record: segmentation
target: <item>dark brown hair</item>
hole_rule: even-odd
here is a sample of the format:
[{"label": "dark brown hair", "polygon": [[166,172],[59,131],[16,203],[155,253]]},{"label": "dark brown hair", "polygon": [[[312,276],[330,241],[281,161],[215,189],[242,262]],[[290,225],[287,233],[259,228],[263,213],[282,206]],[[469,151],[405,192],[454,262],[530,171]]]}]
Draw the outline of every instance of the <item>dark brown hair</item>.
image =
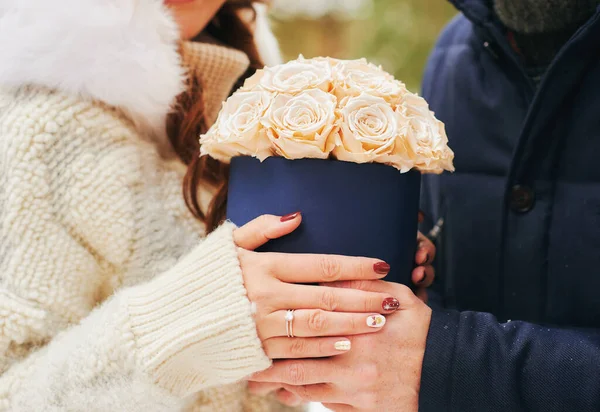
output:
[{"label": "dark brown hair", "polygon": [[[199,136],[207,131],[210,126],[206,118],[202,84],[195,78],[189,78],[186,92],[178,97],[176,109],[167,119],[167,132],[171,143],[176,153],[188,167],[183,183],[183,196],[188,207],[195,217],[205,222],[208,232],[212,231],[223,221],[225,214],[229,168],[224,164],[206,156],[199,158]],[[237,89],[247,77],[263,66],[255,43],[252,29],[241,13],[250,13],[254,17],[254,10],[249,0],[229,0],[220,10],[202,33],[225,45],[245,52],[250,60],[249,69],[238,81],[233,90]],[[201,210],[199,198],[199,182],[205,182],[217,188],[216,194],[212,200],[206,213]]]}]

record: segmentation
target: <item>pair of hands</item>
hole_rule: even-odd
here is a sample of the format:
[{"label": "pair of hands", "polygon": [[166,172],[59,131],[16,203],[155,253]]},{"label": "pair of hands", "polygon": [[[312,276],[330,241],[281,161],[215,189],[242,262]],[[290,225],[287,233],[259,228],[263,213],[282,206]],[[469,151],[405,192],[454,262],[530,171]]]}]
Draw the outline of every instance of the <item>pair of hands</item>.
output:
[{"label": "pair of hands", "polygon": [[[335,256],[256,253],[251,251],[268,241],[290,233],[301,224],[301,214],[294,214],[286,217],[264,216],[235,231],[234,239],[239,248],[239,256],[249,299],[256,304],[256,320],[258,333],[268,356],[276,361],[270,369],[252,376],[249,388],[253,393],[264,394],[275,391],[280,401],[291,406],[307,401],[322,402],[333,411],[387,409],[417,410],[421,368],[431,311],[408,287],[382,281],[390,267],[376,259]],[[413,271],[412,280],[422,288],[416,293],[426,300],[424,289],[432,283],[434,274],[430,264],[434,257],[435,247],[420,235],[420,246],[415,259],[420,266]],[[287,309],[295,309],[294,330],[295,338],[286,338],[284,317]],[[374,327],[373,318],[382,314],[388,319]],[[318,283],[322,286],[309,286],[300,283]]]}]

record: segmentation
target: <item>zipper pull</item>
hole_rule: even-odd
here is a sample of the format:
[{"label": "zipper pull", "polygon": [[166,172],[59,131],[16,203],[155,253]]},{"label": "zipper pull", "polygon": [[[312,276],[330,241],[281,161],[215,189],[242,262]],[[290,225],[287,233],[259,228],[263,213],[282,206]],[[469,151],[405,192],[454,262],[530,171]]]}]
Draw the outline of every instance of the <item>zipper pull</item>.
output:
[{"label": "zipper pull", "polygon": [[490,54],[495,60],[499,60],[499,56],[494,49],[494,48],[491,42],[486,40],[486,41],[483,42],[483,46]]},{"label": "zipper pull", "polygon": [[429,232],[426,236],[426,237],[430,238],[428,239],[434,243],[435,243],[441,233],[444,223],[444,218],[439,218],[435,225],[434,226]]}]

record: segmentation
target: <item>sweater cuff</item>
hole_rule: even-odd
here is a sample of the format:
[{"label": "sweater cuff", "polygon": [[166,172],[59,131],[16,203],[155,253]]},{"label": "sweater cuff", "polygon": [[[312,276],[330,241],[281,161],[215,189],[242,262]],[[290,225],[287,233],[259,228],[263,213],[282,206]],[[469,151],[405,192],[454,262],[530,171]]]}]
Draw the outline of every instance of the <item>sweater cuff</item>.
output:
[{"label": "sweater cuff", "polygon": [[452,378],[452,370],[456,339],[459,326],[460,314],[456,311],[433,310],[428,334],[423,364],[419,400],[419,411],[426,412],[439,412],[451,410]]},{"label": "sweater cuff", "polygon": [[146,284],[133,289],[127,300],[127,308],[131,327],[136,343],[140,361],[143,367],[156,381],[158,385],[179,396],[185,396],[209,387],[235,382],[255,372],[269,368],[270,361],[263,350],[251,312],[251,305],[247,297],[233,236],[234,224],[226,223],[215,231],[170,270]]}]

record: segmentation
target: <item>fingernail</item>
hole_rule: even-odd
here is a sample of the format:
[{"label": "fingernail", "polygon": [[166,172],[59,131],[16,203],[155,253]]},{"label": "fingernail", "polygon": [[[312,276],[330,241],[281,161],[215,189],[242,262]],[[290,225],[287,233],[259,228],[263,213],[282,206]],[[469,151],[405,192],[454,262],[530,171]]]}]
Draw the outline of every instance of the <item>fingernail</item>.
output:
[{"label": "fingernail", "polygon": [[425,270],[423,273],[423,275],[422,279],[418,281],[419,284],[423,283],[427,278],[427,274]]},{"label": "fingernail", "polygon": [[390,297],[383,300],[382,306],[383,310],[388,311],[396,311],[400,306],[399,302],[397,299]]},{"label": "fingernail", "polygon": [[372,315],[367,318],[367,326],[374,328],[380,328],[384,326],[386,322],[386,318],[383,316],[378,314],[376,315]]},{"label": "fingernail", "polygon": [[379,262],[374,264],[373,268],[376,273],[384,275],[389,273],[390,269],[390,265],[384,262]]},{"label": "fingernail", "polygon": [[335,342],[334,346],[336,350],[341,351],[349,351],[351,348],[351,342],[348,340],[341,340],[343,341],[339,341]]},{"label": "fingernail", "polygon": [[281,217],[280,220],[282,222],[287,222],[292,220],[296,218],[300,215],[300,212],[295,212]]}]

